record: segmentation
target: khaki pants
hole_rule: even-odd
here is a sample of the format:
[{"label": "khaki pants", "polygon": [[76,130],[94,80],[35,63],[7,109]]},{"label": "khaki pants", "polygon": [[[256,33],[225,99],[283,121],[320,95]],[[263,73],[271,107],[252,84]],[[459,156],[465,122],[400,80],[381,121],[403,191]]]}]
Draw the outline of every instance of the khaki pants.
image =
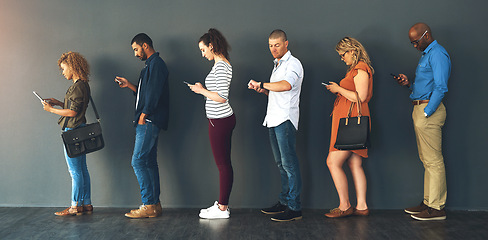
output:
[{"label": "khaki pants", "polygon": [[415,104],[412,115],[420,160],[421,160],[425,168],[424,179],[424,204],[434,209],[441,210],[445,205],[447,197],[447,191],[445,171],[445,167],[442,152],[442,130],[446,117],[446,109],[442,102],[430,117],[426,118],[424,114],[424,109],[427,105],[427,103],[418,105]]}]

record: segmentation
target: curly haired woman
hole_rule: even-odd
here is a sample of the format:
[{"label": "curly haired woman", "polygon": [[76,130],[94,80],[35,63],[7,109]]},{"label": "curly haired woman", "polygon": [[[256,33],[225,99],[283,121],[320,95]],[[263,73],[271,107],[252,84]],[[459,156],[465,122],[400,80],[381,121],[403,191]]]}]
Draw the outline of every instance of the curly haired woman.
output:
[{"label": "curly haired woman", "polygon": [[[89,102],[90,90],[88,82],[89,66],[85,58],[79,53],[70,51],[62,54],[58,61],[58,65],[65,78],[73,82],[67,91],[63,102],[53,98],[43,99],[44,110],[61,116],[58,122],[64,132],[70,130],[86,125],[85,113]],[[62,211],[54,213],[58,216],[72,216],[86,214],[91,214],[93,211],[93,207],[91,204],[91,199],[90,178],[86,163],[86,155],[82,155],[74,158],[69,157],[65,151],[65,157],[72,180],[72,187],[71,206]],[[53,107],[58,105],[61,109]]]}]

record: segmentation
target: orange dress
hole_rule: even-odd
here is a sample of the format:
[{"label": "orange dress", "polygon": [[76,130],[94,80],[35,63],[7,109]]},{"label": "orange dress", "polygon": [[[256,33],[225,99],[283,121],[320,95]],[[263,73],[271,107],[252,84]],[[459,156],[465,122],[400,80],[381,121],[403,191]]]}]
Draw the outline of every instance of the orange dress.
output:
[{"label": "orange dress", "polygon": [[[354,68],[346,74],[345,78],[341,80],[339,85],[347,90],[356,91],[354,81],[354,77],[358,74],[358,68],[368,73],[369,76],[368,93],[366,100],[362,103],[361,108],[363,116],[370,116],[368,104],[372,96],[372,88],[373,84],[372,71],[366,63],[360,61]],[[336,99],[332,113],[332,123],[330,143],[329,152],[338,151],[334,146],[336,141],[339,122],[341,118],[347,117],[351,102],[340,94]],[[364,158],[368,158],[368,149],[362,149],[358,150],[350,150]],[[358,115],[357,105],[355,104],[352,110],[351,117],[354,117]]]}]

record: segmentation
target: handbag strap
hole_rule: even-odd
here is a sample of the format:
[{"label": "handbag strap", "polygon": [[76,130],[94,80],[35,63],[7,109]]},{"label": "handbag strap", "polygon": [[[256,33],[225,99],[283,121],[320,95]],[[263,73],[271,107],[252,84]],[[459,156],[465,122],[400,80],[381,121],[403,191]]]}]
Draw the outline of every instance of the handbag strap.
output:
[{"label": "handbag strap", "polygon": [[351,114],[354,103],[357,103],[358,107],[357,106],[358,113],[358,117],[362,117],[361,100],[357,91],[355,91],[356,96],[357,98],[357,102],[351,102],[351,103],[348,113],[348,119],[351,115]]},{"label": "handbag strap", "polygon": [[[93,110],[94,110],[97,121],[100,123],[100,118],[94,102],[91,96],[91,93],[89,97]],[[66,120],[65,121],[62,129],[64,130],[66,127],[68,120],[71,117],[66,117]],[[68,109],[70,108],[71,102],[72,101],[68,100]]]}]

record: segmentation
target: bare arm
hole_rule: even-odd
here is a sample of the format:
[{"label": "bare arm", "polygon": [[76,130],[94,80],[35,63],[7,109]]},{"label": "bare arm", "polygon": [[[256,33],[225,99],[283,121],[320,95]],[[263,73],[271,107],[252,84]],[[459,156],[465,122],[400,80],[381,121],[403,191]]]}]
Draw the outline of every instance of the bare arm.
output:
[{"label": "bare arm", "polygon": [[[367,99],[368,95],[369,87],[369,78],[368,73],[362,70],[358,70],[358,74],[354,77],[354,82],[356,90],[361,100],[361,102],[363,102]],[[343,96],[350,101],[356,102],[357,98],[355,92],[346,89],[341,87],[336,83],[332,82],[329,83],[331,84],[325,87],[330,91],[335,94],[339,94]]]}]

